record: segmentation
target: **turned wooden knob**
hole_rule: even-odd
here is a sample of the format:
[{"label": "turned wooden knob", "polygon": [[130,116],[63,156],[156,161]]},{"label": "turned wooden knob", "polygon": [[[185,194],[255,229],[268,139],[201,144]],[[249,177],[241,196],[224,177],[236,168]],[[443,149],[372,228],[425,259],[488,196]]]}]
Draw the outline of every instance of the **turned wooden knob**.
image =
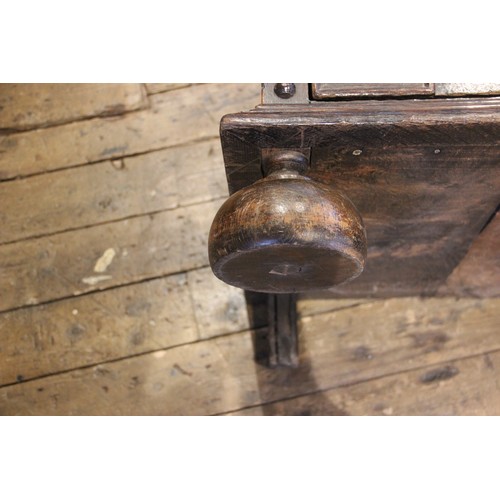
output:
[{"label": "turned wooden knob", "polygon": [[215,217],[209,234],[209,259],[214,275],[228,284],[248,290],[270,293],[290,293],[325,289],[352,280],[362,272],[366,257],[366,234],[361,216],[349,199],[331,186],[314,181],[302,174],[307,168],[307,160],[301,153],[292,152],[278,155],[272,163],[269,175],[253,184],[234,193],[221,207]]}]

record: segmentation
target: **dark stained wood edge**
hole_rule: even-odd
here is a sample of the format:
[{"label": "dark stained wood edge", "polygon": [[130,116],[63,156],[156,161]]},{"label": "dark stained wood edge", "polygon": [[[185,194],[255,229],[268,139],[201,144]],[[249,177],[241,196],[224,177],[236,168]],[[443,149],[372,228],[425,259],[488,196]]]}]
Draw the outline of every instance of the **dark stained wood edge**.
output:
[{"label": "dark stained wood edge", "polygon": [[297,367],[299,363],[298,347],[297,326],[296,295],[292,294],[268,294],[269,330],[269,343],[270,347],[269,364],[272,367],[282,366],[291,367]]},{"label": "dark stained wood edge", "polygon": [[[278,106],[259,106],[255,110],[244,113],[226,115],[222,118],[220,128],[221,141],[230,194],[261,179],[261,150],[265,148],[311,148],[332,145],[348,147],[357,142],[362,143],[368,135],[372,147],[384,147],[387,143],[387,136],[391,131],[398,130],[390,145],[403,147],[426,145],[430,147],[456,145],[465,146],[472,144],[488,147],[500,145],[500,98],[480,99],[453,99],[387,101],[357,101],[315,103],[310,105]],[[446,131],[441,130],[446,124]]]}]

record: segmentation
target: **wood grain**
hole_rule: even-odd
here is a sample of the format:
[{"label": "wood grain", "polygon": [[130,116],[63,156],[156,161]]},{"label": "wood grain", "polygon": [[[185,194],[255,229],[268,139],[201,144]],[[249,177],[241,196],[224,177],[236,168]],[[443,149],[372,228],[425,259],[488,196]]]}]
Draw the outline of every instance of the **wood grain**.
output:
[{"label": "wood grain", "polygon": [[[0,245],[0,310],[16,309],[0,313],[0,386],[0,414],[212,414],[233,412],[283,414],[498,414],[497,354],[486,354],[498,350],[499,299],[332,299],[329,293],[302,295],[298,303],[302,367],[296,371],[284,369],[269,370],[260,364],[259,349],[266,337],[266,331],[249,332],[260,312],[245,308],[243,291],[218,282],[207,267],[206,236],[213,216],[227,190],[217,147],[210,155],[210,145],[217,143],[218,121],[223,113],[250,109],[260,101],[258,85],[208,85],[168,89],[149,98],[152,106],[117,117],[74,118],[80,122],[0,136],[0,168],[9,177],[42,174],[0,184],[2,241],[26,240]],[[481,171],[488,167],[475,147],[482,144],[485,158],[491,157],[500,140],[488,124],[498,112],[495,97],[459,105],[459,125],[444,136],[425,126],[423,138],[432,149],[421,150],[422,144],[412,144],[412,128],[399,127],[403,115],[410,112],[417,127],[430,117],[446,122],[450,108],[437,100],[426,117],[404,102],[391,114],[382,103],[339,103],[334,115],[346,121],[328,147],[342,159],[352,158],[351,168],[382,189],[382,178],[359,169],[359,160],[379,161],[372,150],[362,147],[362,155],[352,155],[347,135],[356,133],[356,117],[365,109],[374,128],[378,151],[384,153],[384,132],[400,129],[395,151],[423,152],[418,171],[405,170],[421,188],[427,161],[435,168],[444,154],[448,161],[470,156]],[[478,241],[481,258],[461,278],[456,293],[481,295],[488,266],[494,275],[497,243],[483,243],[496,226],[491,222]],[[398,244],[396,228],[384,230],[384,212],[395,196],[386,188],[371,224],[373,233],[396,242],[391,248],[398,259],[419,253],[415,242],[432,234],[424,225],[413,227],[411,245]],[[240,174],[260,177],[260,155],[254,156],[254,147],[239,130],[233,137],[250,166],[259,160],[258,170]],[[307,118],[285,137],[289,144],[310,140]],[[274,144],[282,139],[271,130],[261,143]],[[257,114],[272,116],[264,109],[246,114],[241,126]],[[448,235],[444,219],[430,217]],[[289,112],[298,119],[304,112],[288,105]],[[320,104],[312,106],[312,116],[321,116]],[[438,250],[446,247],[446,238],[433,243]],[[373,259],[380,258],[381,248],[371,249]],[[52,111],[39,119],[50,125]],[[265,316],[257,318],[257,326],[265,326]],[[448,149],[458,140],[462,149]],[[451,182],[440,193],[455,189]],[[461,213],[458,199],[453,216]],[[438,196],[428,200],[440,204]]]},{"label": "wood grain", "polygon": [[427,367],[362,383],[260,406],[231,413],[229,415],[251,416],[264,415],[337,416],[360,415],[413,415],[420,416],[425,415],[438,416],[447,415],[496,416],[500,415],[500,352],[494,352],[452,362]]},{"label": "wood grain", "polygon": [[36,84],[32,83],[8,84],[0,84],[0,130],[17,131],[41,127],[52,126],[92,117],[120,115],[127,112],[145,108],[147,104],[146,94],[141,84],[102,84],[98,83],[62,84]]},{"label": "wood grain", "polygon": [[440,288],[439,293],[447,295],[467,295],[479,297],[494,297],[500,295],[500,215],[498,212],[473,243],[465,257],[448,278],[445,284]]},{"label": "wood grain", "polygon": [[421,294],[433,295],[464,256],[472,242],[500,203],[500,178],[497,174],[500,145],[500,99],[492,99],[369,101],[320,103],[302,106],[262,106],[253,112],[227,116],[222,120],[221,133],[228,182],[232,193],[259,180],[262,176],[260,161],[262,151],[268,148],[311,148],[311,167],[306,174],[311,178],[332,185],[348,196],[360,212],[366,225],[368,244],[367,264],[362,275],[351,283],[334,288],[332,292],[341,297],[382,297]]},{"label": "wood grain", "polygon": [[479,95],[491,96],[492,95],[500,95],[500,83],[435,83],[435,92],[436,96],[456,96]]},{"label": "wood grain", "polygon": [[170,277],[108,291],[67,299],[49,304],[6,313],[0,315],[1,348],[0,353],[0,385],[112,360],[197,340],[198,332],[188,288],[188,277],[184,274],[178,274]]},{"label": "wood grain", "polygon": [[351,83],[312,83],[311,90],[313,99],[318,100],[349,99],[369,98],[390,97],[434,96],[434,84],[430,83],[365,83],[361,84]]},{"label": "wood grain", "polygon": [[[0,314],[0,385],[97,364],[221,335],[247,330],[252,326],[242,290],[228,286],[217,279],[208,267],[201,269],[113,289],[101,291]],[[303,316],[349,307],[353,301],[310,299],[299,302],[299,310]],[[265,319],[256,325],[265,326]]]},{"label": "wood grain", "polygon": [[[252,334],[246,332],[229,335],[44,378],[0,389],[0,414],[209,414],[236,411],[240,409],[386,376],[433,365],[446,366],[458,359],[473,356],[500,349],[497,332],[500,310],[500,299],[479,300],[475,299],[412,299],[389,300],[357,306],[355,316],[347,310],[302,319],[300,326],[301,344],[301,365],[297,370],[283,369],[270,370],[254,363]],[[427,368],[423,383],[432,383],[447,375],[433,374]],[[418,401],[418,391],[408,391],[408,406]],[[486,410],[479,405],[479,412]]]},{"label": "wood grain", "polygon": [[180,90],[157,94],[150,97],[151,107],[142,111],[117,117],[95,119],[0,137],[0,179],[6,179],[59,169],[113,158],[117,158],[218,136],[220,118],[227,113],[249,109],[260,101],[260,85],[211,84],[207,85],[193,86],[187,93]]},{"label": "wood grain", "polygon": [[0,385],[7,384],[100,363],[209,338],[219,335],[244,330],[250,327],[243,291],[227,286],[215,278],[208,268],[198,270],[105,291],[65,299],[47,304],[0,314]]},{"label": "wood grain", "polygon": [[307,168],[308,162],[304,154],[279,151],[274,157],[275,170],[263,179],[234,193],[219,209],[210,229],[208,248],[210,265],[215,275],[229,284],[257,292],[278,293],[292,293],[329,288],[357,277],[364,268],[366,256],[366,233],[360,215],[350,201],[334,188],[301,175],[300,170]]},{"label": "wood grain", "polygon": [[[208,227],[219,206],[220,200],[86,228],[0,246],[0,311],[28,305],[32,305],[76,295],[95,290],[117,286],[206,266],[208,262],[207,251]],[[102,262],[105,254],[114,256],[103,270]]]},{"label": "wood grain", "polygon": [[226,285],[216,278],[208,267],[189,272],[189,286],[195,315],[199,330],[200,338],[205,339],[227,333],[246,330],[250,328],[250,324],[244,294],[241,289]]},{"label": "wood grain", "polygon": [[0,243],[10,242],[30,237],[98,224],[137,215],[179,207],[227,196],[227,189],[219,140],[209,140],[194,145],[176,147],[119,160],[101,162],[81,168],[61,171],[0,184],[0,223],[2,227]]},{"label": "wood grain", "polygon": [[148,94],[154,94],[184,88],[189,87],[192,83],[147,83],[145,84]]}]

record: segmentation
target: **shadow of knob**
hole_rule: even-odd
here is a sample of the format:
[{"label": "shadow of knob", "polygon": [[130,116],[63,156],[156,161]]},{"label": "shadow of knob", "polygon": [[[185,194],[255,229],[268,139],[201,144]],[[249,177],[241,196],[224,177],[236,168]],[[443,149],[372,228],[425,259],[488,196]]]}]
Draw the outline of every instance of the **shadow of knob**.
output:
[{"label": "shadow of knob", "polygon": [[313,180],[301,174],[303,162],[295,162],[284,161],[266,177],[249,186],[234,193],[221,207],[215,217],[209,234],[209,261],[215,275],[224,282],[247,290],[270,293],[292,293],[326,289],[354,279],[363,271],[366,258],[366,234],[362,218],[351,201],[337,190],[330,186]]}]

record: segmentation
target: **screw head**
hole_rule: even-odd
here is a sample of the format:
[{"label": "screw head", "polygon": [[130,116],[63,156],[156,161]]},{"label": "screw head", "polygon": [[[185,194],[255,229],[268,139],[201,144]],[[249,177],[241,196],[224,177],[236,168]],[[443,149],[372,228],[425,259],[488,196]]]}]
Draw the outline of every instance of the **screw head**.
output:
[{"label": "screw head", "polygon": [[279,97],[283,99],[287,99],[292,98],[296,91],[295,83],[276,83],[274,89],[274,93]]}]

